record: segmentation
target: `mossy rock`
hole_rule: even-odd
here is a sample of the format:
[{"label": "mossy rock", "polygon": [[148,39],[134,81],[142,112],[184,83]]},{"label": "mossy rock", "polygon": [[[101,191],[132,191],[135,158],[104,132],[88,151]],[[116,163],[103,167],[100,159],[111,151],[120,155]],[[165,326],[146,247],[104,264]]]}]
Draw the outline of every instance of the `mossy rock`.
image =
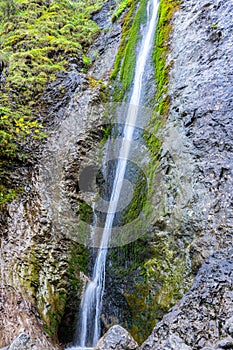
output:
[{"label": "mossy rock", "polygon": [[1,130],[0,135],[1,152],[0,157],[0,172],[6,189],[1,191],[4,202],[10,201],[13,197],[8,193],[11,188],[3,174],[5,163],[13,161],[21,160],[25,145],[30,140],[38,141],[47,135],[43,132],[43,123],[36,122],[36,116],[40,108],[40,97],[49,83],[55,80],[58,72],[67,70],[69,66],[69,60],[74,58],[80,63],[79,70],[86,70],[92,62],[86,55],[88,48],[100,33],[98,26],[91,18],[93,12],[101,8],[105,1],[101,0],[94,3],[90,0],[84,2],[80,1],[60,0],[49,1],[25,0],[1,0],[0,5],[0,33],[1,39],[0,62],[0,73],[2,77],[0,85],[0,102],[1,106],[0,115]]}]

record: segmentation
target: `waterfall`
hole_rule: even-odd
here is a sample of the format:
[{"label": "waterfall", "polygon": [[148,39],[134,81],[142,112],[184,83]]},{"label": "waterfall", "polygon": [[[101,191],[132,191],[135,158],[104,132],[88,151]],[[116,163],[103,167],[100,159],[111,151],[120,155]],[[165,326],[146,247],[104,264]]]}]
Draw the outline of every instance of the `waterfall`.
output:
[{"label": "waterfall", "polygon": [[152,0],[148,2],[147,11],[147,21],[143,34],[139,52],[137,58],[134,78],[131,95],[123,132],[122,143],[120,148],[119,157],[117,165],[110,199],[104,227],[100,244],[95,262],[92,280],[88,284],[84,293],[81,304],[80,319],[78,325],[77,335],[75,341],[75,346],[71,349],[88,349],[95,346],[100,336],[100,320],[102,305],[102,301],[105,285],[105,270],[107,255],[107,248],[111,239],[111,230],[114,218],[121,192],[127,165],[127,161],[130,150],[130,145],[133,139],[133,135],[136,124],[142,90],[143,74],[145,70],[147,60],[151,51],[155,29],[159,3],[159,0]]}]

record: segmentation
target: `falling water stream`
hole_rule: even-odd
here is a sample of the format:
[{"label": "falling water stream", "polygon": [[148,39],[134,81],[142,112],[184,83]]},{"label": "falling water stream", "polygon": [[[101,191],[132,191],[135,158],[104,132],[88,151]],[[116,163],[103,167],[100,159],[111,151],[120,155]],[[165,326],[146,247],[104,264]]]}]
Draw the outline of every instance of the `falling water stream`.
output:
[{"label": "falling water stream", "polygon": [[159,0],[150,0],[147,6],[147,22],[143,31],[141,44],[136,63],[133,85],[123,133],[122,142],[120,149],[118,162],[116,167],[115,176],[104,227],[94,267],[92,279],[88,284],[84,293],[81,304],[80,317],[78,324],[77,334],[73,349],[92,349],[96,344],[100,336],[100,318],[102,307],[102,302],[105,285],[105,271],[108,245],[111,239],[111,231],[121,192],[127,165],[127,161],[129,154],[134,131],[136,124],[142,91],[143,77],[147,61],[152,50],[153,39],[156,25],[159,2]]}]

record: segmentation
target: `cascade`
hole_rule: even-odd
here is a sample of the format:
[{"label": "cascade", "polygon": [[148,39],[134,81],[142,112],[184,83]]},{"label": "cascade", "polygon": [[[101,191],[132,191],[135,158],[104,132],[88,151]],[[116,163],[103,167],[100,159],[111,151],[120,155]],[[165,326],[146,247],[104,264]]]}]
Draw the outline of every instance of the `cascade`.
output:
[{"label": "cascade", "polygon": [[129,102],[129,106],[127,111],[121,146],[117,163],[110,200],[103,231],[94,267],[92,279],[87,285],[86,289],[83,295],[81,303],[80,318],[78,323],[74,347],[68,349],[92,349],[96,344],[100,336],[100,318],[102,306],[102,302],[105,285],[105,271],[108,247],[111,239],[111,231],[118,203],[121,193],[122,187],[127,165],[127,159],[130,151],[130,147],[137,119],[142,90],[143,76],[148,58],[152,50],[152,46],[156,23],[159,4],[159,0],[149,0],[147,8],[147,21],[143,30],[141,44],[137,58],[131,96]]}]

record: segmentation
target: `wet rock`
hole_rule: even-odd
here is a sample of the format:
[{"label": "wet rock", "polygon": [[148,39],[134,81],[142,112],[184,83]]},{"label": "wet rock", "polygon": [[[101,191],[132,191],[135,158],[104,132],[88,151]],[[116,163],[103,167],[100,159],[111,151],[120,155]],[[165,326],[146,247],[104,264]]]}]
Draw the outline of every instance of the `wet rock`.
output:
[{"label": "wet rock", "polygon": [[[208,1],[191,1],[182,1],[180,9],[175,15],[169,58],[174,64],[171,70],[169,92],[171,100],[171,110],[169,120],[173,126],[177,127],[183,136],[183,143],[187,148],[190,155],[190,164],[193,164],[193,174],[190,189],[193,193],[190,198],[190,207],[194,214],[190,220],[189,233],[191,242],[191,253],[193,269],[197,269],[209,254],[232,244],[232,234],[233,221],[229,210],[232,200],[233,171],[232,156],[233,145],[232,136],[232,101],[233,88],[227,75],[233,70],[230,39],[232,35],[232,16],[233,4],[222,0],[218,0],[212,3]],[[183,220],[186,221],[188,212],[183,211]]]},{"label": "wet rock", "polygon": [[125,329],[120,326],[116,325],[116,326],[111,327],[105,335],[98,341],[97,345],[94,350],[134,350],[138,349],[138,345],[132,337]]},{"label": "wet rock", "polygon": [[77,71],[76,67],[73,64],[73,69],[69,72],[59,72],[57,75],[57,79],[52,83],[50,83],[45,91],[42,95],[39,102],[40,106],[39,105],[40,111],[38,117],[45,124],[49,125],[53,127],[64,118],[67,107],[74,93],[78,93],[88,87],[88,81],[86,75],[81,73]]},{"label": "wet rock", "polygon": [[[1,239],[0,338],[0,348],[10,343],[17,334],[23,330],[33,339],[37,339],[36,345],[39,350],[56,350],[59,342],[66,343],[72,341],[76,324],[77,311],[83,284],[80,275],[80,271],[86,272],[87,258],[87,249],[78,240],[76,221],[66,221],[68,208],[72,214],[72,218],[77,219],[76,203],[77,171],[84,158],[90,161],[89,151],[95,148],[102,136],[96,129],[103,121],[104,110],[101,98],[105,96],[100,84],[90,85],[90,78],[91,72],[84,73],[80,71],[81,58],[77,57],[69,60],[69,67],[67,72],[60,72],[54,82],[48,85],[46,90],[42,95],[37,110],[37,116],[47,127],[48,137],[34,154],[36,161],[32,162],[34,168],[28,166],[26,176],[16,176],[20,188],[25,185],[25,193],[20,196],[7,206],[4,218],[4,234]],[[110,43],[114,49],[108,55],[106,65],[114,61],[114,56],[119,38],[119,28],[117,34],[105,42],[104,51]],[[101,66],[101,72],[107,82],[110,73],[105,66],[105,59],[101,60],[102,51],[94,61]],[[63,197],[67,199],[60,218],[59,204]],[[103,15],[103,19],[109,24],[109,19]],[[58,224],[62,216],[62,225]]]},{"label": "wet rock", "polygon": [[113,1],[108,1],[103,7],[101,11],[93,15],[93,19],[97,22],[100,27],[104,29],[93,45],[89,49],[88,55],[92,60],[93,65],[90,70],[89,74],[97,79],[100,79],[104,81],[108,80],[108,76],[112,69],[114,65],[115,58],[118,50],[121,36],[121,23],[112,23],[111,19],[112,13],[111,8],[114,6]]},{"label": "wet rock", "polygon": [[[170,243],[171,251],[182,254],[187,267],[181,285],[189,284],[189,277],[198,274],[190,291],[157,325],[152,335],[141,349],[153,349],[161,344],[172,333],[178,336],[193,349],[202,349],[206,346],[214,347],[217,341],[227,336],[227,329],[231,331],[230,321],[225,330],[222,325],[233,315],[232,292],[232,268],[233,222],[232,209],[233,165],[232,161],[233,141],[233,116],[232,112],[233,100],[233,86],[231,81],[233,66],[231,39],[233,32],[232,24],[233,4],[223,0],[209,1],[183,0],[173,19],[173,31],[170,42],[170,51],[167,64],[171,64],[168,93],[171,105],[169,116],[162,134],[163,139],[161,161],[158,170],[157,183],[153,205],[157,210],[153,224],[153,228],[158,237],[155,243],[162,237]],[[153,288],[156,292],[156,282]]]}]

